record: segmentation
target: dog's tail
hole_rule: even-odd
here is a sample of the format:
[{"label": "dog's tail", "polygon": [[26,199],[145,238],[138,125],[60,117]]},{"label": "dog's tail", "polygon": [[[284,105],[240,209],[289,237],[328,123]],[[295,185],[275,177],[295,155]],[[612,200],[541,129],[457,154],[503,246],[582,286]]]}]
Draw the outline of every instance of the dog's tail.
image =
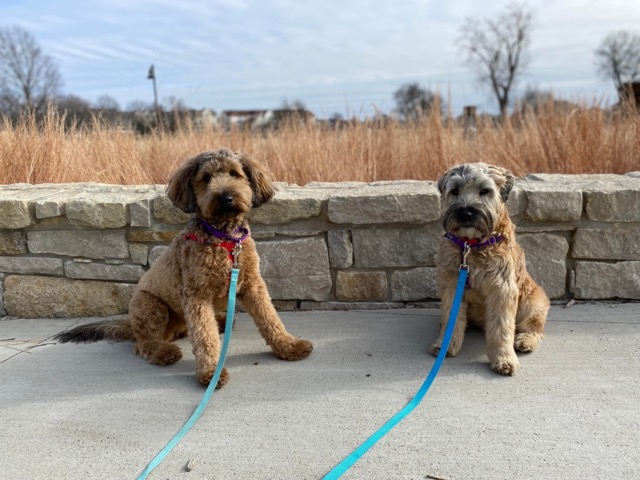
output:
[{"label": "dog's tail", "polygon": [[123,319],[121,320],[109,320],[82,325],[60,333],[53,338],[62,343],[72,342],[73,343],[86,343],[106,340],[118,342],[132,340],[134,339],[134,334],[130,319]]}]

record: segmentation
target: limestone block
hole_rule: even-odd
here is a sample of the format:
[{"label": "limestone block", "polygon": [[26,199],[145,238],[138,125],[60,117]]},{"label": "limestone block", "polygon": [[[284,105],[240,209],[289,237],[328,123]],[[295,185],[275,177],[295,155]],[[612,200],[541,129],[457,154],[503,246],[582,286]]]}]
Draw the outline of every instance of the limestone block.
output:
[{"label": "limestone block", "polygon": [[401,302],[379,301],[381,302],[351,302],[329,301],[324,302],[302,301],[299,306],[299,309],[304,311],[315,310],[346,311],[369,310],[378,310],[393,309],[406,308],[405,304]]},{"label": "limestone block", "polygon": [[67,260],[64,264],[64,272],[67,277],[77,279],[104,280],[124,282],[136,282],[145,274],[145,269],[139,265],[87,263],[79,263]]},{"label": "limestone block", "polygon": [[506,203],[506,207],[510,217],[514,217],[521,214],[520,207],[525,203],[526,195],[524,191],[516,184],[509,196]]},{"label": "limestone block", "polygon": [[151,226],[151,207],[149,199],[143,199],[129,205],[130,221],[130,225],[134,227],[147,227]]},{"label": "limestone block", "polygon": [[28,201],[17,199],[0,199],[0,228],[13,229],[23,228],[31,225],[35,223],[34,208]]},{"label": "limestone block", "polygon": [[70,231],[59,230],[57,231],[31,231],[27,233],[28,246],[31,253],[42,254],[55,254],[73,257],[85,257],[97,259],[108,258],[129,258],[129,252],[124,231],[111,231],[107,230],[101,231],[78,230]]},{"label": "limestone block", "polygon": [[62,186],[49,184],[43,185],[17,184],[0,186],[0,228],[15,229],[27,227],[35,223],[35,205],[40,199],[48,197],[55,194],[61,190]]},{"label": "limestone block", "polygon": [[98,201],[94,198],[79,198],[73,199],[66,203],[65,210],[66,216],[72,224],[102,228],[119,228],[127,225],[127,214],[126,203],[115,201],[118,199]]},{"label": "limestone block", "polygon": [[[640,210],[636,207],[640,202],[640,178],[632,175],[598,174],[572,175],[542,174],[535,174],[527,177],[521,184],[528,190],[533,189],[538,191],[549,190],[558,192],[562,191],[583,192],[584,200],[584,208],[587,219],[595,221],[625,222],[634,221],[640,221]],[[558,205],[561,209],[565,207]]]},{"label": "limestone block", "polygon": [[174,206],[168,198],[164,195],[159,195],[153,199],[152,206],[153,204],[153,216],[157,222],[168,224],[178,224],[183,225],[187,223],[190,217],[190,214],[185,213]]},{"label": "limestone block", "polygon": [[20,231],[0,232],[0,255],[16,255],[28,253],[27,246],[27,241],[25,233]]},{"label": "limestone block", "polygon": [[260,257],[260,270],[272,298],[281,300],[294,299],[326,300],[332,285],[330,272],[327,246],[325,240],[319,237],[305,237],[298,239],[288,239],[256,242],[256,246]]},{"label": "limestone block", "polygon": [[577,230],[574,238],[572,254],[573,258],[601,260],[640,260],[640,229],[604,228],[582,228]]},{"label": "limestone block", "polygon": [[370,184],[336,193],[329,198],[328,205],[328,217],[331,222],[342,224],[413,223],[422,224],[437,220],[440,215],[440,197],[434,182],[405,181],[403,182],[382,182],[375,184]]},{"label": "limestone block", "polygon": [[56,217],[63,215],[65,210],[63,202],[52,200],[41,200],[36,202],[35,209],[36,218],[41,219],[47,218]]},{"label": "limestone block", "polygon": [[353,263],[353,246],[351,242],[350,233],[348,230],[331,230],[327,232],[327,237],[329,252],[329,259],[331,267],[344,269],[350,267]]},{"label": "limestone block", "polygon": [[545,291],[550,298],[562,298],[567,292],[566,284],[567,274],[566,261],[569,249],[569,244],[565,236],[540,233],[535,234],[518,234],[517,239],[525,253],[527,269],[531,276]]},{"label": "limestone block", "polygon": [[254,239],[254,240],[271,238],[275,237],[276,233],[276,228],[273,226],[266,226],[258,224],[250,226],[251,231],[251,235]]},{"label": "limestone block", "polygon": [[524,216],[533,221],[567,221],[580,220],[582,213],[582,192],[570,191],[540,191],[530,190],[525,193],[528,201]]},{"label": "limestone block", "polygon": [[310,188],[303,188],[295,186],[286,186],[278,191],[272,200],[258,208],[251,210],[249,218],[250,223],[270,225],[277,225],[289,222],[293,220],[315,217],[320,215],[322,207],[322,203],[328,196],[328,191]]},{"label": "limestone block", "polygon": [[352,236],[354,255],[354,267],[361,268],[402,267],[431,266],[435,265],[435,256],[438,244],[443,235],[440,225],[434,225],[413,229],[353,229]]},{"label": "limestone block", "polygon": [[336,278],[336,297],[338,301],[354,302],[357,301],[386,301],[388,288],[386,274],[385,272],[377,272],[367,271],[363,272],[353,271],[339,271]]},{"label": "limestone block", "polygon": [[24,318],[105,316],[126,313],[128,309],[128,303],[136,285],[111,282],[73,280],[61,277],[11,275],[6,277],[4,284],[4,296],[5,308],[8,315]]},{"label": "limestone block", "polygon": [[0,317],[7,315],[6,311],[4,307],[4,274],[0,274]]},{"label": "limestone block", "polygon": [[144,265],[148,264],[148,257],[149,249],[147,245],[141,244],[129,244],[129,250],[132,262],[137,264]]},{"label": "limestone block", "polygon": [[575,297],[581,299],[611,299],[616,298],[640,300],[640,261],[629,261],[614,263],[592,262],[581,261],[576,263]]},{"label": "limestone block", "polygon": [[179,235],[180,230],[148,230],[130,230],[127,234],[127,240],[130,242],[163,242],[170,243],[175,237]]},{"label": "limestone block", "polygon": [[391,276],[391,297],[392,301],[416,301],[428,299],[438,299],[439,297],[437,286],[437,269],[434,267],[419,267],[408,270],[402,270],[394,271]]},{"label": "limestone block", "polygon": [[613,189],[606,191],[593,191],[585,192],[586,203],[585,208],[586,214],[588,219],[593,221],[614,222],[640,222],[640,185],[634,189]]},{"label": "limestone block", "polygon": [[13,256],[9,257],[0,257],[0,272],[23,274],[63,275],[64,273],[61,259],[56,258],[36,257],[28,257]]},{"label": "limestone block", "polygon": [[152,266],[155,262],[168,248],[168,246],[156,246],[151,249],[151,250],[149,254],[149,266]]}]

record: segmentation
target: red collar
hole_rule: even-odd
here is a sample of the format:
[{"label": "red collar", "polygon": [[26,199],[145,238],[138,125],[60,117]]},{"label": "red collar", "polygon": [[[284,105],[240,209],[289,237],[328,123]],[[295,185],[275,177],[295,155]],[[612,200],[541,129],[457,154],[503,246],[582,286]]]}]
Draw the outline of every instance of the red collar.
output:
[{"label": "red collar", "polygon": [[209,244],[216,247],[220,247],[226,249],[228,258],[234,266],[238,263],[236,258],[242,250],[242,243],[246,237],[245,236],[237,241],[216,241],[212,238],[206,238],[200,237],[193,233],[183,233],[183,239],[195,241],[202,244]]}]

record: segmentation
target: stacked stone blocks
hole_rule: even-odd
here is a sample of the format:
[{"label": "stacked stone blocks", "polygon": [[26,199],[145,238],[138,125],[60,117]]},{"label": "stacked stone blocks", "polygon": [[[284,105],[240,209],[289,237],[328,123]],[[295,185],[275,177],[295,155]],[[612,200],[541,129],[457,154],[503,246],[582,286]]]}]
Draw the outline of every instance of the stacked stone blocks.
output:
[{"label": "stacked stone blocks", "polygon": [[[435,278],[435,254],[442,235],[440,201],[435,182],[400,181],[367,183],[312,183],[303,187],[281,184],[274,200],[251,213],[251,226],[261,259],[261,270],[275,303],[280,309],[352,308],[397,307],[439,300]],[[13,185],[0,186],[0,314],[23,317],[98,316],[124,313],[136,282],[181,230],[188,216],[173,207],[165,196],[163,185],[123,186],[92,184]],[[640,174],[633,173],[625,175],[531,175],[519,181],[508,202],[509,212],[517,227],[519,240],[526,253],[529,271],[553,299],[640,299],[640,253],[636,247],[640,238]]]}]

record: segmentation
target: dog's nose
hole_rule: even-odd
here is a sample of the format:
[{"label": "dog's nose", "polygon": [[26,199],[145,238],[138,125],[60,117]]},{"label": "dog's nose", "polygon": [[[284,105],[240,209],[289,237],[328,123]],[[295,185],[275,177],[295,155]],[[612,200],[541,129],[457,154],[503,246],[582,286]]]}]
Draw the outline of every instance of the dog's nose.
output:
[{"label": "dog's nose", "polygon": [[233,203],[233,198],[231,195],[227,194],[223,194],[222,196],[221,194],[220,201],[221,203],[226,206],[231,206]]},{"label": "dog's nose", "polygon": [[460,215],[460,220],[467,221],[473,219],[474,215],[474,210],[470,208],[466,207],[462,209],[461,208],[459,216]]}]

